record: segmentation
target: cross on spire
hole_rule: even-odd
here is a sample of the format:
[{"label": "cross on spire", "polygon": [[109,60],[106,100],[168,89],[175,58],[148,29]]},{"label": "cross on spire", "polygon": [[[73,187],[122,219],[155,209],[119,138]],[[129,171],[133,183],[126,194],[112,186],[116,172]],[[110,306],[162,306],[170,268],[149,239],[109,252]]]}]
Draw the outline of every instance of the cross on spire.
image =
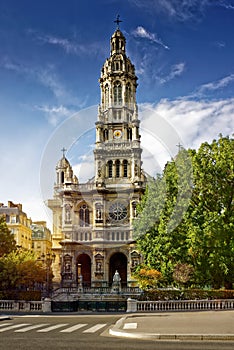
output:
[{"label": "cross on spire", "polygon": [[176,145],[178,148],[180,153],[181,149],[183,149],[182,143],[181,145],[179,141],[178,145]]},{"label": "cross on spire", "polygon": [[67,148],[66,150],[64,146],[61,150],[63,153],[63,158],[65,158],[65,153],[67,150]]},{"label": "cross on spire", "polygon": [[119,29],[119,24],[123,21],[119,19],[121,18],[120,17],[119,14],[118,14],[115,21],[113,22],[117,24],[117,29]]}]

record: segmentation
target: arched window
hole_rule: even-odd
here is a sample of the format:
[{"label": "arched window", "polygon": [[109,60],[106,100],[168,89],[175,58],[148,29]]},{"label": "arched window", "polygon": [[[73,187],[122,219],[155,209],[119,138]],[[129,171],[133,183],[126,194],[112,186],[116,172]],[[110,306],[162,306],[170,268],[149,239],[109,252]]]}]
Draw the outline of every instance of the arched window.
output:
[{"label": "arched window", "polygon": [[90,222],[90,215],[88,206],[85,204],[83,204],[80,208],[79,214],[80,224],[81,227],[89,226]]},{"label": "arched window", "polygon": [[117,105],[121,105],[122,103],[122,86],[120,82],[116,82],[114,85],[114,104]]},{"label": "arched window", "polygon": [[104,129],[103,133],[103,137],[104,141],[107,141],[108,140],[109,132],[108,134],[108,129]]},{"label": "arched window", "polygon": [[104,102],[105,108],[108,108],[109,104],[109,88],[107,84],[106,83],[104,94]]},{"label": "arched window", "polygon": [[116,178],[119,178],[120,176],[120,161],[118,160],[116,160]]},{"label": "arched window", "polygon": [[128,106],[131,102],[131,87],[129,83],[126,85],[126,104],[128,104]]},{"label": "arched window", "polygon": [[129,128],[127,130],[127,138],[128,140],[132,140],[132,130],[133,129]]},{"label": "arched window", "polygon": [[61,175],[61,182],[63,185],[64,181],[64,172],[62,170]]},{"label": "arched window", "polygon": [[128,177],[128,162],[129,161],[125,160],[123,162],[123,175],[124,177]]},{"label": "arched window", "polygon": [[119,49],[119,39],[117,37],[116,44],[116,51],[120,50]]},{"label": "arched window", "polygon": [[113,170],[113,162],[114,161],[110,160],[108,162],[108,177],[111,178],[112,178]]}]

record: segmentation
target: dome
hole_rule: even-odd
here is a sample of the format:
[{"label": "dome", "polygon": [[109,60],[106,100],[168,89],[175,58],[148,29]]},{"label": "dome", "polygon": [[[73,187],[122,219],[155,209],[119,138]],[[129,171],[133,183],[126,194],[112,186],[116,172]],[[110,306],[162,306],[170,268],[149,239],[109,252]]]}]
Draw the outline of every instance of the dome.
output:
[{"label": "dome", "polygon": [[121,29],[118,29],[113,33],[112,38],[112,39],[118,37],[120,37],[124,39],[125,41],[125,38],[123,34],[120,30]]},{"label": "dome", "polygon": [[57,164],[56,168],[59,169],[63,169],[68,167],[69,165],[70,167],[70,164],[68,160],[64,157],[62,158],[61,158]]}]

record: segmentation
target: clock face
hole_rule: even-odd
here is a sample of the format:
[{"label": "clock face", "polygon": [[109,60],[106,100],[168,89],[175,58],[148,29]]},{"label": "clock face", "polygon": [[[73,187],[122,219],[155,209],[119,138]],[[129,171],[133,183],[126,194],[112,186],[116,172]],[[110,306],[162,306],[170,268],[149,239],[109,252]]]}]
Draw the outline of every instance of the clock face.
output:
[{"label": "clock face", "polygon": [[114,138],[117,139],[121,138],[122,134],[122,131],[118,129],[119,130],[115,130],[114,133]]},{"label": "clock face", "polygon": [[127,209],[124,204],[117,202],[116,202],[110,206],[109,211],[109,217],[113,220],[117,221],[125,219],[127,216]]}]

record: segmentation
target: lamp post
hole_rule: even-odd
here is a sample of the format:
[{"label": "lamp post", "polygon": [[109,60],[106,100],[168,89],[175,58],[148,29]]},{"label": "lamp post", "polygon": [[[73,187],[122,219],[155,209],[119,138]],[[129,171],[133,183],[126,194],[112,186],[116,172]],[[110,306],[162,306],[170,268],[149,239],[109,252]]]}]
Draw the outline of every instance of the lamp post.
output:
[{"label": "lamp post", "polygon": [[48,297],[50,296],[51,278],[50,278],[52,273],[51,270],[51,266],[54,261],[56,256],[54,252],[53,254],[49,252],[45,254],[43,253],[42,253],[40,258],[38,259],[43,263],[45,264],[46,270],[46,296]]}]

